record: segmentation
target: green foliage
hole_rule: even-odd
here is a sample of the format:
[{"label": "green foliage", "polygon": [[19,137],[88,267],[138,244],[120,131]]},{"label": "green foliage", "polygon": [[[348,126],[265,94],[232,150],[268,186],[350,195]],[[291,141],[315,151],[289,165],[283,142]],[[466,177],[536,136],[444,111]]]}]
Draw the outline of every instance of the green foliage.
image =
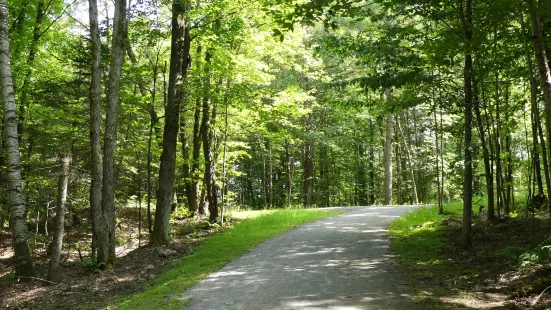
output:
[{"label": "green foliage", "polygon": [[504,259],[507,262],[513,266],[515,266],[521,270],[530,270],[535,264],[546,263],[551,262],[551,246],[547,245],[539,245],[530,249],[514,246],[509,246],[500,251],[498,255]]}]

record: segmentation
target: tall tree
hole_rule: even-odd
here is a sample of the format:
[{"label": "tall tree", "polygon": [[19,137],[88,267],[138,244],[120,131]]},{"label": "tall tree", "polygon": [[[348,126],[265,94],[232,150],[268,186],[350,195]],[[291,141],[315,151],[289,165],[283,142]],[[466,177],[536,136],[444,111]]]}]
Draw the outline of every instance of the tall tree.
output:
[{"label": "tall tree", "polygon": [[172,34],[170,60],[168,94],[167,103],[165,109],[165,123],[163,133],[163,147],[159,172],[159,187],[157,193],[157,201],[155,215],[155,222],[151,238],[151,242],[155,244],[166,244],[170,241],[169,236],[169,227],[172,201],[174,194],[174,185],[176,162],[176,149],[178,133],[180,112],[180,105],[184,95],[184,91],[183,86],[186,79],[189,66],[189,55],[191,39],[190,35],[189,22],[187,19],[187,2],[184,1],[174,0],[172,4],[171,31]]},{"label": "tall tree", "polygon": [[102,195],[103,220],[105,221],[108,234],[108,240],[98,240],[98,260],[109,265],[114,265],[116,253],[115,252],[115,191],[116,187],[115,156],[117,145],[117,131],[120,100],[120,91],[122,67],[124,61],[126,48],[125,49],[127,25],[127,5],[126,0],[116,0],[115,4],[113,32],[111,47],[109,74],[107,93],[107,102],[104,141]]},{"label": "tall tree", "polygon": [[[92,58],[91,79],[89,98],[90,113],[89,113],[91,161],[90,205],[92,221],[92,257],[96,257],[98,241],[102,243],[108,242],[108,235],[102,207],[102,183],[103,169],[101,147],[101,105],[100,101],[101,97],[101,73],[100,69],[101,49],[101,41],[98,20],[98,15],[97,0],[89,0],[89,24],[91,40],[91,54]],[[105,245],[101,246],[105,249]],[[101,254],[105,257],[105,253]]]},{"label": "tall tree", "polygon": [[201,133],[203,144],[203,153],[205,164],[204,179],[204,183],[209,209],[209,220],[214,221],[218,216],[218,203],[216,189],[216,164],[214,156],[213,133],[213,122],[215,121],[216,111],[216,105],[212,103],[211,76],[211,65],[213,49],[209,48],[206,52],[205,59],[204,74],[202,87],[203,89]]},{"label": "tall tree", "polygon": [[472,158],[472,146],[471,142],[472,134],[472,107],[473,103],[472,80],[472,72],[473,68],[472,55],[472,35],[473,31],[472,6],[472,0],[466,0],[464,8],[461,8],[462,12],[462,22],[465,36],[464,57],[464,88],[465,96],[464,119],[465,123],[464,144],[464,164],[463,197],[463,219],[462,236],[463,242],[466,247],[472,247],[472,201],[473,193],[472,189],[473,185]]},{"label": "tall tree", "polygon": [[7,202],[9,207],[10,219],[10,228],[12,232],[12,238],[15,257],[15,277],[22,277],[22,279],[28,279],[28,277],[33,277],[36,273],[31,256],[28,241],[28,232],[26,219],[27,213],[23,192],[21,174],[21,164],[19,148],[16,109],[10,57],[10,43],[8,27],[9,15],[9,8],[6,0],[0,0],[0,86],[2,95],[4,118],[3,130],[6,156],[8,192]]}]

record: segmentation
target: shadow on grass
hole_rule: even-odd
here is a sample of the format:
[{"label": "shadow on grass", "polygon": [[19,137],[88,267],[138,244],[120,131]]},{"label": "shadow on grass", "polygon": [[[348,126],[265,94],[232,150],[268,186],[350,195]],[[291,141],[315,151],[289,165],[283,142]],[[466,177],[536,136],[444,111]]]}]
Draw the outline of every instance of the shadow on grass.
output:
[{"label": "shadow on grass", "polygon": [[[548,264],[535,264],[520,272],[518,259],[520,254],[511,260],[504,256],[507,248],[524,249],[528,250],[534,243],[545,244],[545,240],[549,240],[548,224],[543,218],[534,221],[521,216],[488,223],[483,213],[474,217],[473,249],[465,251],[460,244],[461,222],[461,204],[449,206],[447,214],[438,215],[435,208],[421,209],[397,220],[391,224],[392,250],[399,255],[397,260],[402,271],[408,278],[406,282],[416,290],[415,300],[425,309],[530,309],[532,300],[548,285],[549,281],[545,281],[551,272]],[[540,304],[544,309],[549,300],[541,300]]]}]

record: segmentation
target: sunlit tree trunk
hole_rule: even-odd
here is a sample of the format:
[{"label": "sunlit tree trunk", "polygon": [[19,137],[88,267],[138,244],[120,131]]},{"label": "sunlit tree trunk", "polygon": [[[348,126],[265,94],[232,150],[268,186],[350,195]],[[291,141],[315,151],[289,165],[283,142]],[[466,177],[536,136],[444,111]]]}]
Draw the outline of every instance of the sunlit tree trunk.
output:
[{"label": "sunlit tree trunk", "polygon": [[4,112],[4,150],[6,154],[6,158],[8,191],[7,203],[9,207],[10,219],[10,227],[12,234],[15,264],[15,277],[31,277],[36,274],[32,260],[28,242],[28,231],[26,219],[27,213],[23,192],[21,174],[21,166],[18,136],[16,109],[12,76],[8,30],[9,12],[8,5],[6,0],[0,0],[0,88],[2,93],[2,97]]},{"label": "sunlit tree trunk", "polygon": [[47,277],[49,281],[58,283],[60,279],[58,270],[62,247],[65,218],[65,211],[67,204],[67,199],[70,167],[71,163],[71,157],[70,153],[60,154],[61,171],[58,182],[58,192],[56,209],[55,226],[54,236],[52,242],[48,273]]}]

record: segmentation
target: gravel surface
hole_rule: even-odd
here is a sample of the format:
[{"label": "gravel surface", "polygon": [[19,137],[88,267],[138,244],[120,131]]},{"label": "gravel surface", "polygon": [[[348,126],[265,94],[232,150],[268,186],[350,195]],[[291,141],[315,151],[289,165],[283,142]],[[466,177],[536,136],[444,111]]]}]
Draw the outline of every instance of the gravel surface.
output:
[{"label": "gravel surface", "polygon": [[208,277],[183,294],[185,298],[192,298],[188,309],[208,310],[237,309],[263,310],[274,309],[416,309],[409,295],[409,291],[389,262],[389,242],[386,236],[389,223],[414,208],[411,207],[349,207],[347,208],[332,208],[345,212],[338,216],[303,225],[259,245],[251,251]]}]

